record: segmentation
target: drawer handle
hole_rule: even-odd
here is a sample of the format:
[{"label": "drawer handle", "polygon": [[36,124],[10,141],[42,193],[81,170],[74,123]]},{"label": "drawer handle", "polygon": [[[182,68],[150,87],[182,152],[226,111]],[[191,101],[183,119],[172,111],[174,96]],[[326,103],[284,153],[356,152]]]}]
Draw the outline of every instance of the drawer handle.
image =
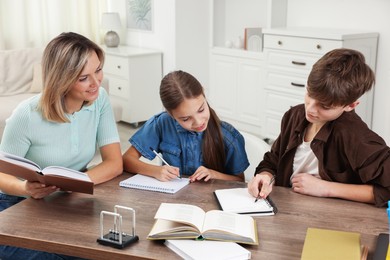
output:
[{"label": "drawer handle", "polygon": [[277,43],[279,43],[277,44],[281,46],[283,43],[283,42],[279,40]]},{"label": "drawer handle", "polygon": [[320,50],[322,49],[322,46],[319,44],[317,44],[316,47],[319,51]]},{"label": "drawer handle", "polygon": [[119,65],[116,67],[119,69],[121,69],[121,66]]},{"label": "drawer handle", "polygon": [[302,66],[306,66],[306,63],[304,62],[292,61],[292,64]]},{"label": "drawer handle", "polygon": [[119,87],[118,86],[118,90],[121,90],[123,88]]},{"label": "drawer handle", "polygon": [[292,82],[291,81],[291,85],[297,87],[305,87],[305,85],[304,84],[300,84]]}]

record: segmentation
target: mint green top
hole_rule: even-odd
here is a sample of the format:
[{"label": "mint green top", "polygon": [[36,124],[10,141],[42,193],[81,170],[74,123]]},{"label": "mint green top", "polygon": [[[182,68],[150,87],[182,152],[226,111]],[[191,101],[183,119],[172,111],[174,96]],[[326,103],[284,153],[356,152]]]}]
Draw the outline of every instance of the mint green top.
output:
[{"label": "mint green top", "polygon": [[99,97],[89,106],[84,106],[80,111],[68,116],[70,123],[58,123],[50,122],[42,118],[42,114],[37,108],[41,93],[22,102],[21,102],[6,121],[6,125],[0,145],[0,151],[7,152],[19,156],[24,157],[37,163],[42,169],[48,166],[61,166],[77,170],[85,170],[88,164],[92,159],[95,154],[97,148],[112,143],[119,143],[119,137],[115,121],[107,92],[102,88],[99,89]]}]

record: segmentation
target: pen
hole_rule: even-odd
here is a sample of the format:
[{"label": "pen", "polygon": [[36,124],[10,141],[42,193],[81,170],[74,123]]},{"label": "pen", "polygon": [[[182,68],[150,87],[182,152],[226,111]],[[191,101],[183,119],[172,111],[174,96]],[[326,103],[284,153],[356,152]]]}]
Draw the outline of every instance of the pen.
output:
[{"label": "pen", "polygon": [[[275,180],[275,176],[271,176],[273,177],[271,179],[269,185],[272,185]],[[260,193],[259,191],[259,195],[256,197],[255,202],[256,203],[260,198]]]},{"label": "pen", "polygon": [[[172,166],[167,162],[166,162],[164,158],[151,147],[150,146],[150,150],[160,159],[161,159],[162,162],[168,166]],[[182,173],[178,173],[180,174],[178,177],[181,179],[181,174]]]}]

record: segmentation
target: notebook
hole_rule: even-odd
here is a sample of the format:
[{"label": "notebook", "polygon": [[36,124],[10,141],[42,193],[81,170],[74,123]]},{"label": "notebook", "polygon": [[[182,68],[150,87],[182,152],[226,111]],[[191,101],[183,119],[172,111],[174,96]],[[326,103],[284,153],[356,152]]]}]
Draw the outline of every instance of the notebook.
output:
[{"label": "notebook", "polygon": [[177,254],[184,259],[202,260],[206,259],[221,260],[229,259],[231,260],[235,259],[238,260],[251,259],[251,252],[243,247],[233,242],[212,241],[184,240],[166,240],[165,245]]},{"label": "notebook", "polygon": [[259,199],[256,203],[254,197],[249,194],[247,188],[233,188],[229,189],[219,189],[214,192],[221,209],[224,211],[235,213],[251,215],[252,216],[265,216],[274,215],[277,211],[275,204],[269,199]]},{"label": "notebook", "polygon": [[322,260],[334,259],[351,260],[361,260],[361,254],[360,233],[353,232],[349,232],[314,228],[308,228],[307,231],[302,253],[301,260],[309,260],[313,259]]},{"label": "notebook", "polygon": [[145,190],[160,192],[167,193],[171,193],[171,194],[175,193],[184,187],[189,184],[189,178],[179,178],[171,180],[172,181],[164,182],[160,181],[155,178],[139,174],[135,175],[127,179],[120,182],[119,185],[122,187],[138,189]]}]

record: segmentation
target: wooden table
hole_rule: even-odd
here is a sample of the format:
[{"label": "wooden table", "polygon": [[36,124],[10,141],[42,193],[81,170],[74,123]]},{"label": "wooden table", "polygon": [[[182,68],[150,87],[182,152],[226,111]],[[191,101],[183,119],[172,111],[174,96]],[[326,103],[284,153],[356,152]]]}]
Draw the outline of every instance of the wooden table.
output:
[{"label": "wooden table", "polygon": [[[90,195],[78,193],[57,193],[42,200],[28,199],[0,213],[0,244],[4,244],[77,256],[92,259],[127,259],[131,256],[140,259],[178,259],[177,255],[171,251],[160,241],[150,241],[146,239],[154,221],[153,217],[160,204],[164,202],[194,204],[207,211],[219,208],[212,191],[224,188],[245,187],[245,183],[218,181],[214,180],[207,183],[193,183],[175,194],[168,194],[124,188],[118,186],[119,181],[129,177],[129,173],[123,175],[107,183],[96,186],[94,195]],[[388,231],[387,217],[385,208],[377,208],[371,205],[335,199],[318,198],[297,194],[287,188],[275,187],[271,197],[280,211],[274,216],[256,217],[258,228],[260,245],[256,246],[243,246],[252,252],[252,259],[300,259],[307,228],[314,227],[357,232],[361,233],[361,242],[369,247],[369,259],[371,259],[376,245],[377,234]],[[113,211],[115,204],[130,207],[136,209],[136,233],[141,240],[123,250],[97,244],[96,240],[99,236],[99,222],[101,210]]]}]

